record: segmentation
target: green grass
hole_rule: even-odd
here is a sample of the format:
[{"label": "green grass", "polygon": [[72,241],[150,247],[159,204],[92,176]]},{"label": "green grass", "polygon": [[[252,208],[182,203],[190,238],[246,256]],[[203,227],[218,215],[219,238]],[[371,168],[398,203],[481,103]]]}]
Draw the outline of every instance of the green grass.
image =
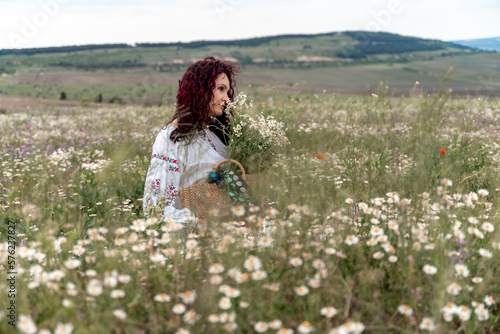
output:
[{"label": "green grass", "polygon": [[[498,54],[482,54],[439,57],[433,57],[430,52],[421,60],[417,57],[409,62],[401,62],[395,59],[381,61],[369,61],[365,63],[312,64],[297,64],[293,65],[273,64],[266,66],[244,65],[237,82],[241,88],[250,85],[263,87],[268,86],[280,89],[290,89],[299,84],[298,90],[309,91],[336,90],[344,94],[356,94],[367,95],[377,92],[380,81],[389,86],[390,95],[415,95],[414,85],[417,80],[424,92],[431,92],[436,89],[436,81],[443,80],[442,87],[450,87],[454,93],[473,97],[482,95],[497,96],[500,89],[500,82],[494,77],[498,69]],[[165,72],[158,72],[149,65],[145,68],[133,69],[105,69],[89,71],[82,71],[51,66],[53,56],[77,60],[81,58],[78,54],[36,56],[24,61],[21,56],[22,67],[16,74],[0,78],[0,94],[5,95],[40,97],[58,99],[63,90],[71,100],[94,100],[100,92],[106,102],[116,97],[124,101],[139,103],[150,100],[158,102],[164,100],[172,102],[177,90],[177,81],[186,65],[180,65]],[[162,49],[152,49],[147,51],[131,50],[94,51],[92,57],[101,62],[123,61],[128,56],[150,64],[160,61],[166,61],[174,55]],[[197,50],[190,53],[187,58],[201,58],[212,53],[211,50]],[[88,77],[94,83],[86,83],[79,78],[83,75]],[[43,72],[49,80],[41,80],[39,74]],[[230,55],[222,51],[216,55]],[[128,78],[135,75],[135,79]]]},{"label": "green grass", "polygon": [[[341,96],[329,94],[286,94],[252,86],[247,89],[249,98],[254,98],[255,112],[273,115],[286,124],[290,144],[276,159],[265,180],[265,194],[271,203],[266,211],[245,217],[211,218],[196,227],[194,236],[172,231],[174,224],[142,217],[142,193],[154,138],[173,114],[173,107],[129,107],[93,109],[45,110],[0,114],[1,177],[0,182],[0,238],[6,242],[9,224],[16,226],[16,298],[17,332],[27,332],[28,316],[38,329],[54,331],[58,324],[73,324],[75,333],[176,333],[182,328],[194,333],[226,333],[232,325],[235,333],[252,333],[258,322],[290,329],[300,332],[309,323],[319,333],[327,333],[336,328],[363,324],[366,333],[415,333],[426,316],[433,319],[437,333],[492,333],[500,331],[499,238],[500,221],[496,212],[499,201],[500,177],[498,140],[500,99],[451,99],[446,94],[407,98],[390,98],[381,90],[376,97]],[[468,321],[455,314],[451,322],[444,321],[442,309],[450,302],[473,311]],[[8,323],[6,308],[11,298],[0,298],[0,333],[16,331]],[[258,280],[245,262],[251,255],[260,259],[266,278]],[[2,247],[1,291],[6,291],[7,252]],[[471,273],[466,277],[456,275],[455,263],[464,263]],[[334,307],[338,313],[329,319],[322,314],[322,307]],[[457,295],[446,292],[452,282],[462,288]],[[413,310],[411,315],[400,314],[397,308],[405,304]],[[384,236],[373,246],[366,244],[382,230]],[[425,264],[438,269],[434,276],[423,272]],[[167,303],[154,300],[162,292],[171,298]],[[488,319],[478,317],[480,304],[487,310]],[[102,287],[102,293],[92,293],[91,281]],[[186,312],[174,313],[175,304],[184,304]],[[70,270],[70,258],[82,261],[76,268]],[[187,299],[186,291],[197,293],[193,304]],[[151,255],[163,254],[165,261],[155,262]],[[310,291],[302,296],[296,290],[304,285]],[[213,264],[224,266],[221,272],[214,272]],[[274,97],[272,107],[265,102],[268,96]],[[224,322],[210,322],[216,316]],[[58,281],[57,269],[64,274]],[[265,217],[267,231],[261,228]],[[493,256],[483,256],[485,249]]]}]

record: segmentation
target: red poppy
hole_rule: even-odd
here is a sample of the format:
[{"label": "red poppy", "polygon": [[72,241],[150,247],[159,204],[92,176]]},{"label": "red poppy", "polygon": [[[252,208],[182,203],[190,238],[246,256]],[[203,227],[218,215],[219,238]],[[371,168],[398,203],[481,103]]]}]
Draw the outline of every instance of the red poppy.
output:
[{"label": "red poppy", "polygon": [[441,147],[440,154],[442,154],[442,155],[446,153],[446,149],[442,148]]},{"label": "red poppy", "polygon": [[318,159],[322,159],[325,157],[321,154],[323,153],[319,153],[314,156]]}]

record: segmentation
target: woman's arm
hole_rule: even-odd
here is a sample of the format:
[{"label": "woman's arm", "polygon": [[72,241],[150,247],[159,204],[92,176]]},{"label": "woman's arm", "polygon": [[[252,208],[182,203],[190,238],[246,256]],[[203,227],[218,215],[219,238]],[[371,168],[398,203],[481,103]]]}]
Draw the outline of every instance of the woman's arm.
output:
[{"label": "woman's arm", "polygon": [[194,218],[194,214],[189,209],[178,209],[174,207],[174,203],[179,200],[179,185],[182,173],[182,168],[177,156],[177,145],[169,140],[168,135],[168,131],[162,130],[157,137],[153,147],[151,161],[146,178],[144,191],[143,204],[144,216],[156,216],[160,218],[170,217],[174,219],[178,222],[185,222]]}]

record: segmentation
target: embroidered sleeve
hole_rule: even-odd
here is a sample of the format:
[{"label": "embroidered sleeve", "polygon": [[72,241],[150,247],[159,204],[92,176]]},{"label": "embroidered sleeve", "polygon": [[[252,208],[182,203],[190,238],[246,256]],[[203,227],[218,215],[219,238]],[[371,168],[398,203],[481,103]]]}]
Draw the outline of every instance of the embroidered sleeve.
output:
[{"label": "embroidered sleeve", "polygon": [[176,210],[173,206],[179,194],[179,186],[181,175],[181,171],[177,157],[174,155],[176,150],[168,150],[168,137],[159,135],[156,140],[154,145],[150,163],[147,174],[145,183],[143,201],[143,207],[145,216],[149,216],[149,213],[154,210],[161,219],[174,214]]}]

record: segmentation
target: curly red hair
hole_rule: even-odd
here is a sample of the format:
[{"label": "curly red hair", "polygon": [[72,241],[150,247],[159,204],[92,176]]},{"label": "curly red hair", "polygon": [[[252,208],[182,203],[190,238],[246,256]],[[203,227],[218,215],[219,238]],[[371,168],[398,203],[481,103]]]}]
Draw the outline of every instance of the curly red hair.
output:
[{"label": "curly red hair", "polygon": [[[210,123],[214,123],[218,125],[229,126],[229,121],[224,113],[213,120],[209,117],[210,107],[210,102],[213,98],[213,91],[215,88],[215,80],[222,72],[226,75],[229,81],[230,85],[228,92],[228,97],[232,100],[234,96],[234,90],[236,83],[234,77],[239,71],[235,66],[228,62],[222,61],[213,57],[206,57],[205,59],[195,62],[188,67],[185,74],[179,82],[179,88],[177,96],[177,104],[175,113],[171,121],[178,119],[178,128],[172,132],[170,139],[175,142],[187,139],[188,144],[196,133],[200,131],[204,131],[204,127]],[[227,144],[227,140],[222,129],[215,127],[209,127],[223,142]]]}]

